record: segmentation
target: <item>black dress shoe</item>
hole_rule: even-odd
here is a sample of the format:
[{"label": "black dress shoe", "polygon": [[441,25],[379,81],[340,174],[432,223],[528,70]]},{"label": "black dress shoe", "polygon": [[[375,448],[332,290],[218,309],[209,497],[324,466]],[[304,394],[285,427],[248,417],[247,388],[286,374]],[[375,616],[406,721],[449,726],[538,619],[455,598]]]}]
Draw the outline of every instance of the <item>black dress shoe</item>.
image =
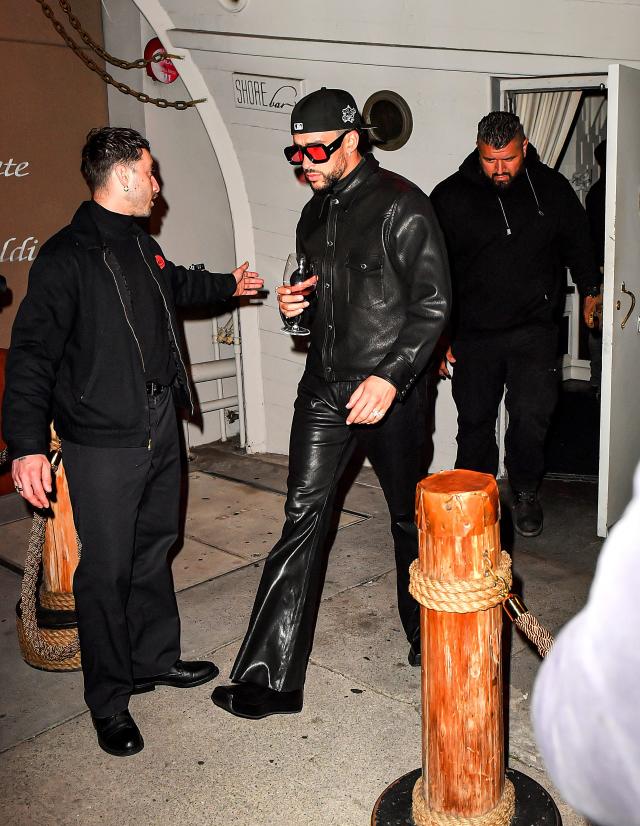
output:
[{"label": "black dress shoe", "polygon": [[231,685],[216,687],[212,694],[212,699],[215,705],[237,716],[250,719],[260,719],[275,714],[289,714],[301,712],[303,705],[303,689],[286,692],[282,692],[252,683],[239,683]]},{"label": "black dress shoe", "polygon": [[420,639],[411,643],[408,655],[408,660],[409,664],[413,667],[421,667],[421,654]]},{"label": "black dress shoe", "polygon": [[204,661],[187,661],[177,660],[173,667],[165,673],[149,677],[135,679],[132,694],[138,694],[154,690],[157,685],[185,688],[195,687],[206,683],[214,679],[219,674],[219,670],[212,662]]},{"label": "black dress shoe", "polygon": [[514,495],[514,527],[517,533],[526,537],[533,537],[538,535],[542,532],[543,526],[543,514],[542,509],[535,492],[531,491],[516,491]]},{"label": "black dress shoe", "polygon": [[134,755],[142,750],[144,746],[144,742],[138,728],[127,709],[107,717],[97,717],[92,714],[92,721],[97,733],[98,743],[104,751],[114,756],[123,757]]}]

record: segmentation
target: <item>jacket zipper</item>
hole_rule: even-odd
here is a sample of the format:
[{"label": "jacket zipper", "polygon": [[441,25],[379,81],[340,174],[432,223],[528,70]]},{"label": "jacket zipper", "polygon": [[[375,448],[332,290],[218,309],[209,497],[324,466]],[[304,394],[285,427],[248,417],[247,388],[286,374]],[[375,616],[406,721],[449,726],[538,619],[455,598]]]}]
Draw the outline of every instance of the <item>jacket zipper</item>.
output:
[{"label": "jacket zipper", "polygon": [[189,399],[191,412],[192,416],[194,412],[194,405],[188,377],[185,365],[182,357],[173,326],[171,316],[163,293],[159,283],[152,270],[142,250],[139,237],[138,236],[137,243],[142,257],[150,273],[158,288],[164,305],[175,347],[177,353],[184,373]]},{"label": "jacket zipper", "polygon": [[[106,254],[106,250],[103,250],[103,258],[106,266],[109,270],[113,278],[126,320],[137,346],[141,361],[143,370],[143,374],[146,374],[146,369],[143,355],[140,344],[134,329],[129,319],[119,286],[115,274],[107,261]],[[150,420],[149,422],[149,436],[147,448],[151,450],[151,433]]]}]

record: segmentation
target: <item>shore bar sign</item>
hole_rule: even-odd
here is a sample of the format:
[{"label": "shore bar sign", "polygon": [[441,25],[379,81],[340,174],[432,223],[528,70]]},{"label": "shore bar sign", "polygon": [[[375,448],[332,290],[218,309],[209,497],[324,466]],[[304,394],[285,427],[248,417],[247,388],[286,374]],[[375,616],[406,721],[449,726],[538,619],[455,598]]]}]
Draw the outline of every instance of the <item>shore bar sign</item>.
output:
[{"label": "shore bar sign", "polygon": [[234,73],[232,77],[233,81],[234,97],[236,107],[253,109],[262,111],[277,112],[289,115],[296,102],[303,96],[302,81],[298,79],[285,78]]}]

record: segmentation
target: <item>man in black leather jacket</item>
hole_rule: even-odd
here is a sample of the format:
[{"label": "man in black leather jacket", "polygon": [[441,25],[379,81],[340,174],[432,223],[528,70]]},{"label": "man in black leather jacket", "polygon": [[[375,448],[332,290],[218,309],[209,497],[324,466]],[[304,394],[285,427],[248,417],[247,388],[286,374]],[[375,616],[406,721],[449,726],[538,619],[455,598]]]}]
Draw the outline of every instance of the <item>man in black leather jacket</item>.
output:
[{"label": "man in black leather jacket", "polygon": [[48,454],[50,417],[62,442],[64,463],[82,555],[73,580],[86,698],[102,749],[115,756],[129,756],[143,749],[142,736],[128,711],[129,695],[164,685],[187,688],[212,680],[219,672],[212,662],[185,662],[180,658],[180,623],[167,557],[178,535],[179,511],[180,451],[174,401],[188,407],[192,396],[176,332],[176,306],[209,305],[239,295],[253,295],[263,282],[243,265],[227,275],[188,270],[166,259],[157,243],[133,219],[149,216],[159,191],[148,142],[135,130],[109,127],[91,131],[83,151],[83,170],[93,198],[80,206],[71,223],[45,243],[31,269],[27,294],[15,319],[7,365],[2,428],[13,462],[12,473],[16,489],[34,508],[47,508],[52,484]]},{"label": "man in black leather jacket", "polygon": [[291,123],[294,145],[284,151],[289,162],[300,164],[314,194],[304,209],[297,228],[297,249],[311,263],[312,278],[293,288],[279,288],[279,308],[288,319],[305,312],[305,322],[311,325],[310,349],[297,397],[291,434],[286,519],[282,535],[267,559],[247,632],[231,674],[236,685],[216,687],[212,700],[232,714],[255,719],[275,713],[293,713],[302,709],[303,688],[323,578],[326,539],[336,484],[357,444],[363,447],[378,476],[389,507],[396,559],[399,613],[410,644],[410,662],[419,662],[419,609],[408,593],[408,567],[417,554],[417,534],[414,522],[415,489],[422,472],[421,455],[427,429],[419,395],[414,386],[429,359],[447,319],[450,296],[449,272],[443,238],[428,199],[413,183],[381,168],[371,154],[363,157],[358,150],[361,119],[350,93],[324,88],[303,98],[293,109]]}]

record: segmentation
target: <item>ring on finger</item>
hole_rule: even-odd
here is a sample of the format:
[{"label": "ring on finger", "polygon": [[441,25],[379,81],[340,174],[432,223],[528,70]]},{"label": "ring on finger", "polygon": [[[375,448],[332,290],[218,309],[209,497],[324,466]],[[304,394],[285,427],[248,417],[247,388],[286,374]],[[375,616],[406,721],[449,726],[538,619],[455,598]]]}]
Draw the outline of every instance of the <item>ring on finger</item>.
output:
[{"label": "ring on finger", "polygon": [[379,418],[383,416],[383,411],[380,410],[376,408],[372,411],[371,415],[376,418]]}]

